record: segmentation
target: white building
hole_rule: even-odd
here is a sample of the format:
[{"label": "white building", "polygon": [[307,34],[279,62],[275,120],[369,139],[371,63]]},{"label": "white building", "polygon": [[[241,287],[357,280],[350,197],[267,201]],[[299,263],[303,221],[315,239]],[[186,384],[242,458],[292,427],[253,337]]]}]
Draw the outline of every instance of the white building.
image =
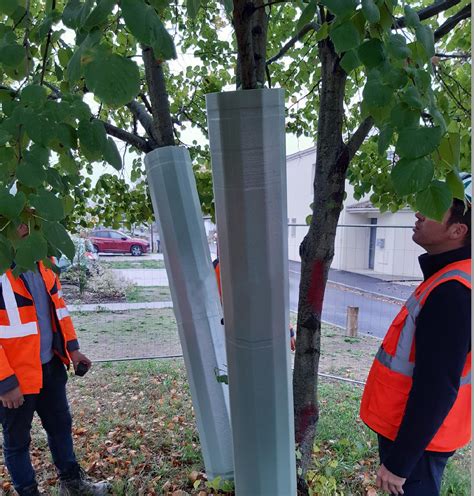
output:
[{"label": "white building", "polygon": [[[412,241],[412,228],[415,221],[414,212],[407,208],[395,213],[382,213],[365,198],[360,201],[354,199],[352,186],[347,181],[346,186],[347,197],[340,216],[335,245],[335,253],[332,268],[357,272],[378,274],[395,278],[422,278],[417,258],[424,251]],[[313,198],[313,186],[315,171],[316,148],[312,148],[287,156],[287,178],[288,224],[304,224],[304,226],[288,226],[288,237],[289,259],[299,261],[299,246],[308,229],[306,219],[311,213],[311,205]]]}]

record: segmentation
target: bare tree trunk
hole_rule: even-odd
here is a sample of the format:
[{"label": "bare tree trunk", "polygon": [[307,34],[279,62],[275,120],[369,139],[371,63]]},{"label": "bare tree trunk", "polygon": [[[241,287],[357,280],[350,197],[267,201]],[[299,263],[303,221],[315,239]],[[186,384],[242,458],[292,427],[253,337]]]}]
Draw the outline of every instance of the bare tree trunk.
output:
[{"label": "bare tree trunk", "polygon": [[256,5],[257,9],[254,13],[252,21],[252,42],[254,57],[254,62],[256,74],[256,79],[257,87],[263,87],[266,79],[266,56],[267,42],[268,20],[268,16],[263,6],[263,0],[257,0]]},{"label": "bare tree trunk", "polygon": [[300,247],[301,267],[297,331],[298,333],[293,381],[295,409],[295,429],[296,441],[302,456],[299,463],[302,470],[298,483],[300,494],[307,494],[307,486],[304,479],[310,461],[319,414],[317,396],[317,385],[321,337],[321,318],[324,295],[329,269],[333,258],[336,229],[343,201],[345,176],[350,156],[342,138],[342,130],[344,110],[343,106],[346,80],[346,74],[339,65],[339,59],[330,40],[325,40],[319,43],[319,51],[322,67],[322,83],[320,95],[320,107],[317,136],[317,146],[316,169],[314,184],[314,196],[313,217],[309,230]]},{"label": "bare tree trunk", "polygon": [[265,81],[266,53],[268,17],[264,7],[264,0],[234,0],[233,23],[236,35],[238,50],[237,73],[237,87],[244,89],[250,89],[263,88]]},{"label": "bare tree trunk", "polygon": [[148,89],[151,103],[153,120],[153,133],[159,147],[175,145],[173,133],[173,126],[170,111],[169,97],[166,88],[166,83],[164,75],[162,63],[155,58],[153,51],[150,47],[142,46],[142,54],[144,63]]}]

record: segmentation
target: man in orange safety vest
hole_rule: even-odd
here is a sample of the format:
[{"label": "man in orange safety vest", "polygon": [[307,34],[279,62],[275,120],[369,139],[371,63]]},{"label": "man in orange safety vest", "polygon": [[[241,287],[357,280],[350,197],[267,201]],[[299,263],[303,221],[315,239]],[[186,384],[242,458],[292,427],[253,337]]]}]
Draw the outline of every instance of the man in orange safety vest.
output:
[{"label": "man in orange safety vest", "polygon": [[407,301],[391,325],[377,353],[367,380],[361,403],[360,417],[378,436],[381,465],[377,474],[377,486],[390,494],[410,496],[439,496],[443,472],[449,458],[457,449],[469,443],[471,436],[471,206],[472,196],[471,175],[464,174],[465,201],[455,199],[441,223],[417,213],[413,240],[427,251],[419,259],[424,279]]}]

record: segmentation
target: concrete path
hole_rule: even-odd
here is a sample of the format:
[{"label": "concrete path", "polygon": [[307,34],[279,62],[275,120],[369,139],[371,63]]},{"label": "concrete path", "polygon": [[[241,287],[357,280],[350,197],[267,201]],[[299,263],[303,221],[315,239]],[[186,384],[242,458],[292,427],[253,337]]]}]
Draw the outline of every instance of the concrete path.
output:
[{"label": "concrete path", "polygon": [[172,301],[164,301],[160,302],[146,302],[128,303],[124,302],[112,303],[86,304],[68,305],[68,309],[72,312],[88,312],[111,311],[125,311],[130,310],[153,309],[169,308],[174,306],[173,305]]},{"label": "concrete path", "polygon": [[166,269],[111,269],[117,276],[126,280],[139,286],[168,286],[169,284]]}]

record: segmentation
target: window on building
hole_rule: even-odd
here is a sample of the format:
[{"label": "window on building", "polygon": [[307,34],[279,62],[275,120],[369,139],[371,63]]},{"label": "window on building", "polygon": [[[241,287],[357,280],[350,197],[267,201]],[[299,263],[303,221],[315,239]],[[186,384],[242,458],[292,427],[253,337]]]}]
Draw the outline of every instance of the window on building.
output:
[{"label": "window on building", "polygon": [[[296,227],[297,226],[293,225],[291,227],[291,237],[295,238],[296,236]],[[297,220],[296,218],[292,218],[291,220],[291,224],[296,224]]]}]

